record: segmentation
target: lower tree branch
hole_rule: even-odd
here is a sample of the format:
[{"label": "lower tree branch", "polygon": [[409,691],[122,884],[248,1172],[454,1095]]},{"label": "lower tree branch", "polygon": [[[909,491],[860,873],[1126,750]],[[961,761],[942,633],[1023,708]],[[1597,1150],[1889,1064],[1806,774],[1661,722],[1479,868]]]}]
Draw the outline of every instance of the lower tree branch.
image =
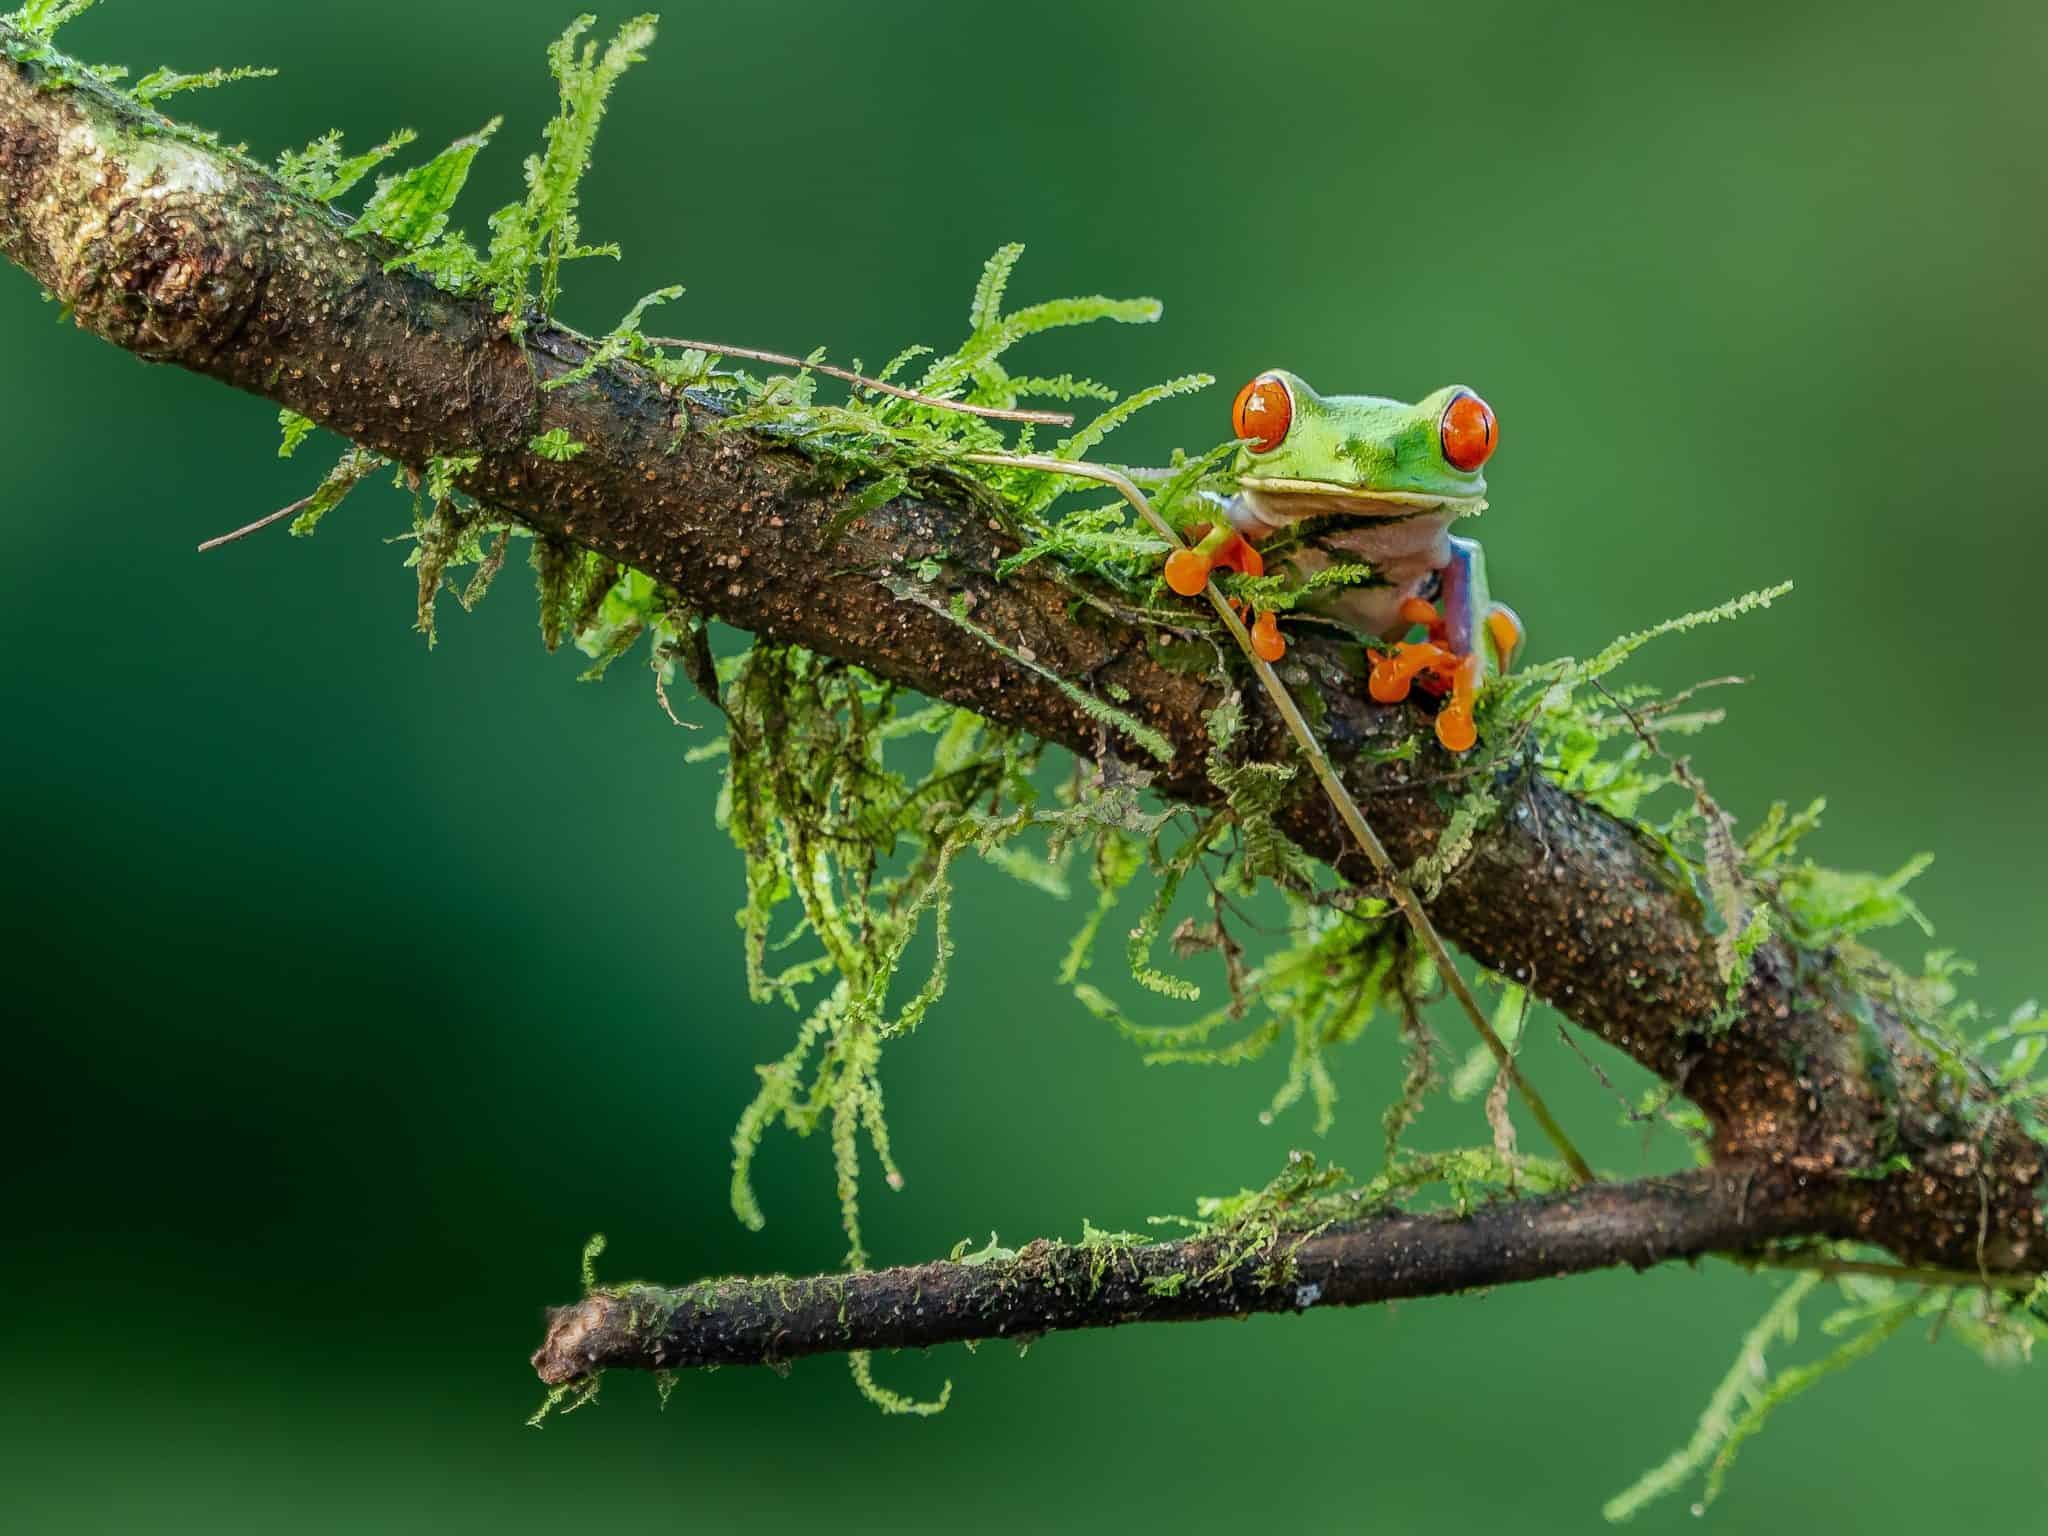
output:
[{"label": "lower tree branch", "polygon": [[1746,1171],[1698,1170],[1665,1179],[1600,1185],[1555,1198],[1499,1202],[1462,1216],[1391,1213],[1305,1235],[1283,1235],[1240,1255],[1225,1237],[1119,1248],[1036,1241],[1008,1258],[933,1263],[852,1274],[716,1279],[677,1289],[637,1285],[598,1291],[554,1312],[533,1363],[542,1380],[556,1386],[609,1368],[666,1369],[783,1362],[830,1351],[911,1348],[985,1339],[1028,1340],[1052,1331],[1147,1322],[1187,1322],[1436,1296],[1625,1265],[1638,1269],[1799,1233],[1833,1221],[1840,1191]]},{"label": "lower tree branch", "polygon": [[[205,145],[86,77],[55,75],[16,30],[0,22],[0,249],[105,341],[260,395],[402,465],[473,460],[461,489],[548,538],[577,543],[650,573],[704,613],[776,642],[802,645],[1096,758],[1130,751],[1077,704],[1062,680],[1119,697],[1174,749],[1154,783],[1161,795],[1199,805],[1220,799],[1202,768],[1218,680],[1167,664],[1143,627],[1073,603],[1071,587],[1029,571],[999,578],[1007,541],[980,486],[942,481],[846,521],[854,493],[765,435],[709,431],[721,410],[624,362],[548,391],[591,357],[592,341],[535,315],[517,335],[489,305],[385,264],[396,254],[240,157]],[[1919,1265],[2018,1271],[2043,1267],[2042,1152],[1985,1085],[1946,1073],[1892,1011],[1846,989],[1827,956],[1767,941],[1730,1013],[1703,906],[1686,878],[1636,829],[1563,792],[1520,759],[1492,785],[1501,809],[1429,910],[1446,936],[1674,1085],[1711,1119],[1717,1172],[1485,1210],[1467,1219],[1397,1216],[1305,1240],[1288,1261],[1299,1278],[1279,1287],[1241,1266],[1207,1279],[1199,1243],[1135,1250],[1136,1276],[1078,1285],[1094,1258],[1038,1244],[1006,1266],[939,1265],[857,1279],[717,1284],[684,1292],[606,1293],[556,1316],[542,1371],[787,1356],[812,1350],[1292,1307],[1306,1285],[1327,1302],[1381,1300],[1695,1253],[1789,1233],[1866,1240]],[[1338,645],[1303,637],[1282,670],[1297,695],[1317,697],[1329,756],[1397,860],[1408,864],[1434,847],[1448,816],[1436,789],[1458,766],[1430,747],[1415,761],[1392,752],[1413,730],[1405,708],[1373,705]],[[1327,804],[1309,788],[1282,811],[1283,830],[1347,878],[1370,882]],[[1250,750],[1283,761],[1291,749],[1273,712],[1254,696],[1246,729]],[[584,449],[566,462],[536,454],[530,442],[558,428]],[[946,617],[958,604],[1012,652],[999,655]],[[627,1294],[671,1298],[657,1334],[649,1326]],[[724,1311],[724,1344],[691,1309],[708,1299]],[[923,1286],[926,1323],[894,1315]],[[1172,1296],[1145,1282],[1194,1272]]]}]

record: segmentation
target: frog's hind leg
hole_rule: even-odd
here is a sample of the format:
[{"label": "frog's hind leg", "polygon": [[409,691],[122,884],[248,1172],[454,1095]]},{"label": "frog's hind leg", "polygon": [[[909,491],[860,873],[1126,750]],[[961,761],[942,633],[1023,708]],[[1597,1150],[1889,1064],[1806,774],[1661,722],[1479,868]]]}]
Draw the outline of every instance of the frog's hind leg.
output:
[{"label": "frog's hind leg", "polygon": [[1481,654],[1491,672],[1507,673],[1526,638],[1526,628],[1512,607],[1492,600],[1486,578],[1483,548],[1474,540],[1454,536],[1448,540],[1452,558],[1440,573],[1444,632],[1431,635],[1461,655]]},{"label": "frog's hind leg", "polygon": [[1461,754],[1476,745],[1475,711],[1478,694],[1489,672],[1505,672],[1523,641],[1523,627],[1511,608],[1491,602],[1485,578],[1482,550],[1476,541],[1452,537],[1450,561],[1436,572],[1438,601],[1433,602],[1415,593],[1403,599],[1397,609],[1398,635],[1420,626],[1427,638],[1417,641],[1402,639],[1373,663],[1367,690],[1376,701],[1390,703],[1405,699],[1414,683],[1445,697],[1435,719],[1435,733],[1445,749]]}]

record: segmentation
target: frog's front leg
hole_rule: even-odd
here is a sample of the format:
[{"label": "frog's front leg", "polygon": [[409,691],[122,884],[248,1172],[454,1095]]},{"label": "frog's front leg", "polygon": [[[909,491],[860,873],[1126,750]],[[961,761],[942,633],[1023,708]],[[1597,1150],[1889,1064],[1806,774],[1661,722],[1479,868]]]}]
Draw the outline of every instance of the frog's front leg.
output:
[{"label": "frog's front leg", "polygon": [[1213,570],[1217,568],[1237,570],[1256,577],[1264,574],[1264,559],[1227,518],[1219,518],[1194,546],[1175,549],[1166,560],[1164,574],[1169,587],[1177,594],[1186,597],[1197,596],[1203,591]]},{"label": "frog's front leg", "polygon": [[1371,696],[1382,703],[1403,700],[1417,679],[1433,692],[1450,694],[1436,718],[1436,735],[1447,750],[1463,753],[1477,742],[1474,712],[1478,691],[1488,676],[1506,673],[1523,641],[1524,629],[1512,608],[1491,601],[1485,573],[1483,550],[1476,540],[1449,538],[1450,559],[1433,573],[1436,602],[1412,594],[1400,604],[1398,635],[1420,624],[1428,637],[1418,642],[1401,641],[1374,663],[1368,685]]},{"label": "frog's front leg", "polygon": [[[1182,597],[1193,597],[1202,593],[1213,570],[1222,568],[1257,578],[1265,573],[1265,561],[1256,547],[1238,526],[1233,503],[1221,506],[1216,520],[1194,546],[1175,549],[1167,558],[1163,574],[1170,589]],[[1286,651],[1284,638],[1278,633],[1276,617],[1270,610],[1258,613],[1250,629],[1252,648],[1259,657],[1269,663],[1279,661]],[[1233,606],[1243,607],[1232,598]]]}]

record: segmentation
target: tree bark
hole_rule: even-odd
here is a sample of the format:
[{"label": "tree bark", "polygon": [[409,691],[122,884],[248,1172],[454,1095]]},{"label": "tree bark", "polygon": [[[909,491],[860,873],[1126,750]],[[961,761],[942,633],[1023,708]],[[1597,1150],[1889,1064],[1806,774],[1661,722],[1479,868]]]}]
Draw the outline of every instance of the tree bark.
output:
[{"label": "tree bark", "polygon": [[[462,489],[543,533],[572,541],[649,572],[704,612],[774,642],[800,644],[1092,756],[1135,756],[1044,674],[1131,697],[1130,709],[1175,748],[1154,781],[1161,795],[1197,804],[1218,798],[1202,767],[1216,680],[1163,663],[1143,628],[1073,604],[1069,588],[1036,575],[995,576],[1011,545],[975,485],[894,500],[825,537],[858,487],[833,487],[801,455],[758,435],[701,431],[720,409],[624,363],[557,390],[540,389],[589,357],[591,340],[537,317],[520,340],[489,307],[384,264],[393,253],[242,158],[182,137],[164,120],[89,80],[60,80],[0,24],[0,250],[67,305],[79,326],[149,361],[175,364],[283,405],[400,464],[473,455]],[[1952,1083],[1891,1012],[1847,993],[1823,956],[1773,940],[1762,948],[1728,1027],[1709,1028],[1723,1001],[1705,914],[1687,882],[1633,828],[1562,792],[1523,760],[1498,776],[1501,810],[1431,908],[1446,936],[1676,1086],[1711,1118],[1716,1164],[1752,1189],[1742,1232],[1721,1231],[1707,1246],[1781,1232],[1869,1241],[1912,1263],[2011,1271],[2042,1268],[2041,1150],[1980,1084]],[[1378,756],[1414,728],[1402,709],[1373,705],[1333,644],[1307,637],[1292,645],[1284,674],[1297,693],[1319,697],[1330,753],[1397,859],[1429,851],[1447,819],[1435,788],[1457,765],[1432,749],[1413,763]],[[1475,1219],[1463,1225],[1406,1218],[1318,1241],[1317,1255],[1354,1241],[1381,1255],[1433,1241],[1458,1254],[1522,1221],[1566,1223],[1577,1269],[1656,1253],[1664,1208],[1607,1200]],[[1286,832],[1349,879],[1371,879],[1325,802],[1307,785],[1282,815]],[[1284,760],[1292,749],[1255,690],[1247,690],[1253,750]],[[1490,1268],[1440,1268],[1440,1289],[1526,1276],[1497,1253]],[[955,601],[1036,669],[999,655],[943,616]],[[558,427],[587,447],[567,463],[535,456],[528,440]],[[1757,1202],[1784,1199],[1789,1228]],[[931,606],[897,595],[920,587]]]}]

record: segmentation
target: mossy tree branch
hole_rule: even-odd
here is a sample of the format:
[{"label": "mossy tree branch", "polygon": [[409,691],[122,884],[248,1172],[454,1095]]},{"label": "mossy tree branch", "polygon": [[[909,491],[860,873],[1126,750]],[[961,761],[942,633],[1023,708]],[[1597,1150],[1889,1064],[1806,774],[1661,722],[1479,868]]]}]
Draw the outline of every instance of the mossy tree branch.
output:
[{"label": "mossy tree branch", "polygon": [[[1095,757],[1132,751],[1079,706],[1063,678],[1131,698],[1130,710],[1175,748],[1154,787],[1190,804],[1219,798],[1202,765],[1216,681],[1162,662],[1144,629],[1074,605],[1069,587],[1028,572],[999,580],[996,566],[1010,549],[985,489],[969,482],[889,502],[839,526],[858,487],[835,486],[803,457],[759,435],[701,430],[719,410],[624,362],[548,391],[592,355],[593,341],[535,315],[520,336],[489,306],[385,265],[394,253],[243,159],[207,146],[88,79],[58,79],[0,25],[0,250],[69,307],[79,326],[148,360],[175,364],[275,401],[398,463],[471,462],[460,488],[538,531],[615,557],[669,584],[699,610],[770,640],[805,646]],[[1773,939],[1761,948],[1730,1018],[1701,902],[1633,828],[1569,796],[1521,762],[1494,785],[1503,808],[1431,906],[1443,933],[1680,1089],[1711,1118],[1716,1164],[1747,1191],[1733,1227],[1723,1205],[1674,1245],[1662,1199],[1603,1191],[1560,1205],[1451,1222],[1404,1218],[1315,1239],[1332,1264],[1380,1254],[1349,1299],[1397,1294],[1411,1268],[1437,1290],[1688,1252],[1787,1232],[1876,1242],[1911,1263],[2016,1271],[2042,1267],[2039,1148],[1981,1086],[1945,1075],[1896,1017],[1839,986],[1826,959]],[[1306,638],[1289,652],[1289,684],[1321,698],[1328,751],[1399,861],[1427,854],[1447,819],[1432,789],[1456,764],[1391,756],[1413,722],[1371,703],[1335,647]],[[1572,1258],[1554,1267],[1502,1249],[1476,1268],[1421,1264],[1418,1247],[1508,1243],[1522,1220],[1570,1237]],[[1371,883],[1325,801],[1307,790],[1281,816],[1288,835],[1353,881]],[[1226,1315],[1239,1293],[1229,1279],[1209,1313],[1102,1301],[1100,1317]],[[1248,723],[1250,749],[1281,760],[1291,748],[1268,710]],[[1010,651],[999,655],[946,615],[960,606]],[[546,433],[584,445],[573,457],[542,456],[528,445]],[[958,1280],[968,1301],[999,1276],[978,1270]],[[1092,1320],[1064,1312],[1036,1327]]]},{"label": "mossy tree branch", "polygon": [[1696,1170],[1668,1179],[1595,1185],[1563,1196],[1492,1204],[1463,1217],[1393,1212],[1303,1235],[1286,1235],[1241,1255],[1221,1236],[1132,1246],[1035,1242],[1009,1256],[798,1278],[775,1276],[709,1280],[678,1289],[639,1285],[605,1288],[554,1312],[533,1364],[543,1380],[555,1386],[607,1369],[674,1369],[739,1364],[775,1364],[821,1353],[997,1339],[1028,1341],[1046,1332],[1144,1322],[1195,1321],[1422,1298],[1627,1265],[1638,1269],[1797,1234],[1829,1222],[1839,1189],[1744,1171]]}]

